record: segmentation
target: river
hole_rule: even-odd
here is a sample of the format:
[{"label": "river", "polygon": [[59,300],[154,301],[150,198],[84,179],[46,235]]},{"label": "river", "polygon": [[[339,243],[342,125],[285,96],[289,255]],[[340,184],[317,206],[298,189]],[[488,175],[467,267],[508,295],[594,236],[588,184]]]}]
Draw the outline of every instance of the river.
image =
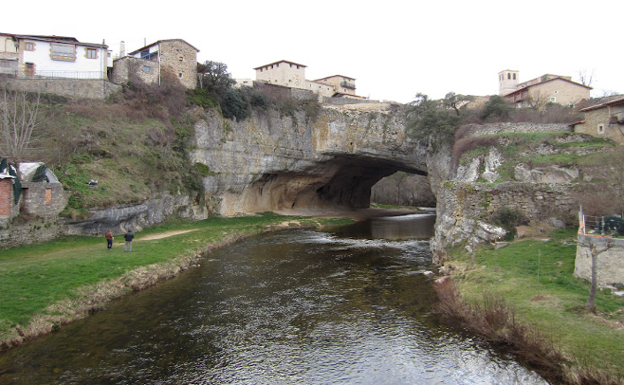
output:
[{"label": "river", "polygon": [[471,335],[446,326],[432,311],[436,301],[429,272],[433,270],[428,241],[432,234],[435,215],[426,214],[373,219],[330,231],[294,230],[252,237],[206,256],[199,268],[190,270],[174,279],[116,301],[107,310],[66,326],[56,332],[0,355],[0,384],[380,384],[547,384],[540,377]]}]

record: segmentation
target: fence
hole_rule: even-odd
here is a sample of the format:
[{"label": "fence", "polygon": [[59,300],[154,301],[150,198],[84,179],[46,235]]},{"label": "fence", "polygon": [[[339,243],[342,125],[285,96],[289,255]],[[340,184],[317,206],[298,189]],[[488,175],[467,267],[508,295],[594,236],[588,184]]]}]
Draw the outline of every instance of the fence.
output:
[{"label": "fence", "polygon": [[588,238],[586,237],[609,239],[611,243],[624,248],[624,239],[618,238],[613,238],[612,234],[616,236],[618,232],[616,227],[611,223],[613,218],[621,218],[613,216],[611,217],[585,215],[581,207],[579,214],[579,227],[578,234],[587,240],[592,238]]}]

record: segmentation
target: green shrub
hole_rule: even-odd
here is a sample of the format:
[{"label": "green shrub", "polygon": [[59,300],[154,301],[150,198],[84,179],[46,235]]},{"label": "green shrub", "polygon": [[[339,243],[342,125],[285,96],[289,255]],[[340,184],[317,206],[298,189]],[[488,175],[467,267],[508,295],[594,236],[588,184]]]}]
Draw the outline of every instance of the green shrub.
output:
[{"label": "green shrub", "polygon": [[519,209],[513,208],[506,206],[501,206],[492,217],[492,222],[501,227],[507,231],[506,239],[510,240],[514,239],[517,233],[516,227],[527,223],[527,219],[523,212]]},{"label": "green shrub", "polygon": [[201,88],[187,90],[187,100],[190,104],[194,104],[204,108],[215,108],[215,109],[219,107],[219,102],[217,96],[213,93]]},{"label": "green shrub", "polygon": [[214,171],[213,173],[208,166],[204,164],[199,162],[195,162],[194,166],[195,170],[202,176],[205,176],[214,175]]}]

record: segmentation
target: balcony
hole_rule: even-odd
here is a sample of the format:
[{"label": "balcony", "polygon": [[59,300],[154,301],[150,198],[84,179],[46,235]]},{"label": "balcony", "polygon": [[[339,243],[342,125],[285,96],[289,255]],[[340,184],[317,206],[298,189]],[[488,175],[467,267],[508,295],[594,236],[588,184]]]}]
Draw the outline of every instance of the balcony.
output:
[{"label": "balcony", "polygon": [[343,87],[353,89],[354,89],[355,91],[356,87],[354,83],[346,82],[348,81],[344,81],[342,82],[341,83],[341,87]]}]

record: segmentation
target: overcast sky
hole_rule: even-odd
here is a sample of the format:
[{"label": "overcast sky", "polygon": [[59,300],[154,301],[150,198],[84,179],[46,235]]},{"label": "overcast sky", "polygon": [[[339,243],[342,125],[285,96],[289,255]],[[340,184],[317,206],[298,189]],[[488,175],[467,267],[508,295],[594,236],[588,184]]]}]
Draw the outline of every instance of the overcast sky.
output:
[{"label": "overcast sky", "polygon": [[505,69],[519,70],[521,83],[547,73],[571,76],[577,82],[580,69],[594,74],[592,97],[602,96],[606,92],[624,93],[624,75],[621,19],[624,15],[624,1],[528,0],[518,2],[498,1],[338,0],[328,1],[244,0],[147,2],[110,0],[103,2],[31,0],[27,5],[14,1],[1,6],[3,16],[0,31],[6,33],[72,36],[83,42],[100,43],[104,40],[117,55],[120,41],[124,40],[128,52],[158,40],[181,38],[199,49],[198,61],[210,60],[224,62],[235,78],[255,78],[254,67],[284,59],[307,65],[306,78],[310,80],[338,74],[356,78],[357,94],[379,100],[389,100],[408,103],[419,91],[437,99],[452,91],[459,94],[489,95],[498,93],[498,72]]}]

